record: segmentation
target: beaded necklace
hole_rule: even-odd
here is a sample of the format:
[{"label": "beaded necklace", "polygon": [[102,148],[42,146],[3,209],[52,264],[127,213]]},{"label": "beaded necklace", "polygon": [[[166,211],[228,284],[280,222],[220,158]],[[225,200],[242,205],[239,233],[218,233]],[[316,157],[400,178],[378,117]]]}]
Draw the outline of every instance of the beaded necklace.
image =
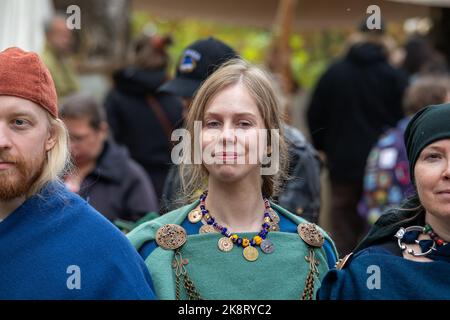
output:
[{"label": "beaded necklace", "polygon": [[245,237],[241,238],[238,234],[230,232],[227,228],[222,226],[216,222],[214,217],[212,217],[209,211],[206,207],[205,203],[207,195],[207,190],[200,197],[200,208],[202,216],[208,225],[212,226],[213,228],[224,236],[219,240],[218,245],[219,249],[226,252],[231,250],[235,244],[236,245],[244,248],[243,253],[244,257],[249,261],[255,261],[259,255],[257,248],[259,246],[264,253],[268,254],[274,252],[274,246],[272,242],[266,238],[270,230],[276,230],[278,227],[279,218],[272,210],[268,199],[264,198],[265,209],[264,212],[264,222],[261,227],[261,231],[255,236],[251,240]]},{"label": "beaded necklace", "polygon": [[447,245],[447,242],[446,242],[435,233],[432,228],[429,224],[426,224],[423,229],[423,233],[429,235],[431,239],[435,242],[437,246],[440,246]]}]

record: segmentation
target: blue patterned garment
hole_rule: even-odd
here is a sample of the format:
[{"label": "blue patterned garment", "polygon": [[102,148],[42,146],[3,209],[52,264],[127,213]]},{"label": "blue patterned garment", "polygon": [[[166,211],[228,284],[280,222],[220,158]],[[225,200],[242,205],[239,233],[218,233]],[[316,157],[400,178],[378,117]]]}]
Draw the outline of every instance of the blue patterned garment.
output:
[{"label": "blue patterned garment", "polygon": [[401,201],[413,193],[414,189],[410,182],[409,167],[403,136],[405,130],[410,118],[408,117],[398,122],[396,128],[391,129],[381,136],[379,140],[373,148],[370,153],[367,161],[364,179],[363,196],[358,206],[358,211],[360,215],[366,219],[368,223],[372,225],[385,210],[399,205]]}]

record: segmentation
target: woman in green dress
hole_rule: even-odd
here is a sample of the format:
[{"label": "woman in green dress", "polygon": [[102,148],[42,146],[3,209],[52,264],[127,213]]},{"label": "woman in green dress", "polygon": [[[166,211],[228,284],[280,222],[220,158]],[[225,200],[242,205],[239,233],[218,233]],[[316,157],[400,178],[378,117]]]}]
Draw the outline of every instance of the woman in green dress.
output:
[{"label": "woman in green dress", "polygon": [[262,70],[239,59],[228,62],[212,74],[204,83],[196,94],[186,121],[186,132],[180,145],[174,148],[182,146],[181,173],[183,183],[184,195],[189,204],[138,227],[129,234],[129,238],[143,257],[152,277],[153,290],[159,299],[314,299],[322,278],[330,267],[334,266],[337,255],[333,242],[322,229],[287,211],[269,200],[277,191],[286,171],[287,159],[278,104],[269,76]]}]

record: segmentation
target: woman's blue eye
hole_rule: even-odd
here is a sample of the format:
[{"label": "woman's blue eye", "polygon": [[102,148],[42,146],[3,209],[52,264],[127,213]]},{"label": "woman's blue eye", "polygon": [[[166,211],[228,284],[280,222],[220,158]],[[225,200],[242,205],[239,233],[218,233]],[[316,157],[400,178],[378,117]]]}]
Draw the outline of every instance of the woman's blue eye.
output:
[{"label": "woman's blue eye", "polygon": [[252,124],[249,122],[245,121],[241,121],[240,123],[239,121],[239,126],[244,127],[250,127]]},{"label": "woman's blue eye", "polygon": [[219,122],[215,121],[210,121],[208,122],[207,122],[206,126],[209,128],[215,128],[219,126],[220,124]]}]

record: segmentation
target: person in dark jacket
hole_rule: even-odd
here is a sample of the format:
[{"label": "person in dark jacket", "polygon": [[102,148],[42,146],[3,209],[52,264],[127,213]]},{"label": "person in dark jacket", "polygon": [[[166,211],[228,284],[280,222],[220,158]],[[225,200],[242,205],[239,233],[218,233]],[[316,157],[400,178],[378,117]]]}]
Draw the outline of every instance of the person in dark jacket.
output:
[{"label": "person in dark jacket", "polygon": [[70,145],[75,168],[72,173],[65,177],[66,186],[72,191],[77,193],[85,199],[96,209],[111,221],[122,220],[135,221],[143,217],[147,212],[158,212],[158,204],[152,183],[141,166],[131,159],[126,149],[118,145],[111,140],[107,140],[108,128],[103,108],[92,97],[81,94],[76,94],[66,98],[61,106],[60,114],[70,134]]},{"label": "person in dark jacket", "polygon": [[115,86],[106,98],[105,103],[108,122],[116,142],[127,147],[133,159],[142,165],[153,182],[158,199],[161,197],[163,187],[171,161],[170,154],[170,136],[173,129],[181,123],[182,113],[182,105],[180,99],[170,94],[156,92],[157,88],[167,80],[166,68],[168,61],[165,49],[169,42],[167,38],[142,36],[137,42],[135,49],[136,56],[132,65],[116,72],[113,76]]},{"label": "person in dark jacket", "polygon": [[362,31],[359,40],[352,45],[344,58],[331,65],[319,81],[314,91],[308,112],[308,121],[314,145],[317,149],[325,154],[330,175],[332,199],[330,220],[332,229],[330,231],[335,240],[339,252],[343,254],[348,253],[356,244],[365,229],[364,222],[357,212],[357,204],[361,196],[365,163],[370,150],[382,132],[388,127],[393,127],[403,117],[402,106],[402,97],[407,84],[407,76],[389,65],[387,48],[382,32]]}]

